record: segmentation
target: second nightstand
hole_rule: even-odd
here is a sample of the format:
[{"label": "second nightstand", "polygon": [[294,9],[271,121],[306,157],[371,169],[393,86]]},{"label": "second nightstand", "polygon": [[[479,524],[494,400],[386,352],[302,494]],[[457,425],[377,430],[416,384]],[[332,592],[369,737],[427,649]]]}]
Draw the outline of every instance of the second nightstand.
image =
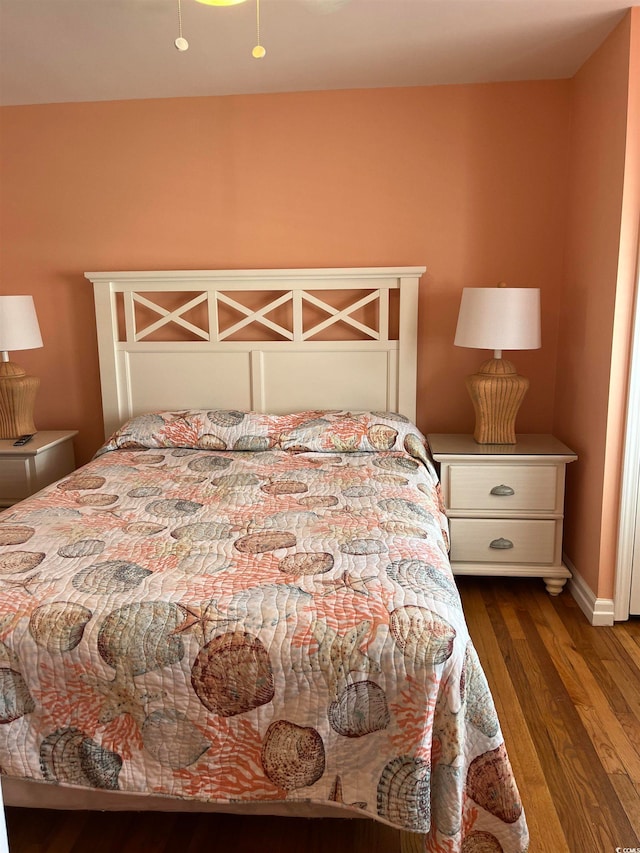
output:
[{"label": "second nightstand", "polygon": [[0,508],[9,506],[31,495],[74,470],[75,464],[72,438],[78,433],[74,430],[59,431],[40,431],[27,443],[20,447],[13,446],[13,439],[0,439]]},{"label": "second nightstand", "polygon": [[453,434],[429,434],[428,440],[434,459],[439,463],[443,497],[450,524],[451,546],[450,556],[454,574],[465,574],[543,577],[548,593],[558,595],[571,574],[562,562],[562,545],[565,473],[566,465],[577,458],[575,453],[551,435],[520,435],[514,445],[497,445],[477,444],[471,435]]}]

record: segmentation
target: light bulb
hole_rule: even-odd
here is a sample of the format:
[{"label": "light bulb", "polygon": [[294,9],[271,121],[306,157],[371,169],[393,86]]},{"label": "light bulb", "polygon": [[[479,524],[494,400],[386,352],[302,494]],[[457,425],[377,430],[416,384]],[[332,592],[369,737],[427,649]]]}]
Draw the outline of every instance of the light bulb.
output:
[{"label": "light bulb", "polygon": [[258,44],[253,48],[252,52],[252,56],[257,59],[263,58],[266,54],[266,50],[263,46]]},{"label": "light bulb", "polygon": [[182,52],[188,50],[189,46],[188,42],[184,37],[179,37],[175,39],[174,45],[177,49]]}]

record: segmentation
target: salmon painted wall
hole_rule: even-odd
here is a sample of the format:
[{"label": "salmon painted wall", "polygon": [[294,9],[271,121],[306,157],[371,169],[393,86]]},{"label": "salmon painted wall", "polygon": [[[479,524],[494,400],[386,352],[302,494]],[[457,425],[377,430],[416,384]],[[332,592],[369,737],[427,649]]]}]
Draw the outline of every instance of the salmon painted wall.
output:
[{"label": "salmon painted wall", "polygon": [[418,424],[426,431],[472,431],[474,414],[463,381],[488,356],[485,352],[456,348],[452,344],[462,288],[506,282],[513,286],[541,286],[543,303],[543,348],[512,355],[532,385],[517,422],[519,431],[550,431],[553,417],[558,314],[562,272],[570,85],[568,80],[503,84],[14,107],[1,109],[0,162],[0,291],[34,294],[45,347],[13,355],[15,360],[42,380],[35,413],[38,428],[78,428],[77,459],[84,463],[102,441],[101,407],[91,285],[82,277],[85,270],[424,265],[429,269],[421,284]]},{"label": "salmon painted wall", "polygon": [[580,462],[568,467],[565,535],[565,552],[597,597],[613,598],[623,440],[640,203],[640,7],[632,10],[572,80],[571,180],[567,232],[566,274],[560,313],[555,431],[577,451]]}]

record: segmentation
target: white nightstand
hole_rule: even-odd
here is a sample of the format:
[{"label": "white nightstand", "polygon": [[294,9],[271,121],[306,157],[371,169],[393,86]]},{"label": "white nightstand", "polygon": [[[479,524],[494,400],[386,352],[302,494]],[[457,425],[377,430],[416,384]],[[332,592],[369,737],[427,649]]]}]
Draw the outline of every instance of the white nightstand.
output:
[{"label": "white nightstand", "polygon": [[14,439],[0,439],[0,507],[7,507],[31,495],[74,470],[75,464],[72,438],[78,433],[74,430],[65,431],[40,431],[26,444],[20,447],[13,447]]},{"label": "white nightstand", "polygon": [[470,434],[429,434],[428,439],[434,459],[439,463],[443,497],[450,524],[452,570],[457,574],[542,577],[550,594],[557,595],[571,575],[562,560],[565,466],[577,458],[575,453],[551,435],[519,435],[515,445],[479,445]]}]

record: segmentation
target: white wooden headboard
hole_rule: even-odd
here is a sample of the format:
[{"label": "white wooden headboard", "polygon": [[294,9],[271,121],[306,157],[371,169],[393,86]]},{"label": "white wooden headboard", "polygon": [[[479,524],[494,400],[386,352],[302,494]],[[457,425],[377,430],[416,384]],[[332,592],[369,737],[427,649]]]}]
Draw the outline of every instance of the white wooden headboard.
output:
[{"label": "white wooden headboard", "polygon": [[[128,418],[147,411],[199,408],[226,408],[278,413],[315,409],[387,410],[400,412],[415,421],[416,399],[418,283],[425,267],[274,270],[85,272],[94,289],[105,432],[107,436]],[[318,340],[328,327],[335,340]],[[261,329],[260,339],[242,340],[242,336],[256,337],[256,327]],[[399,292],[399,307],[393,306],[393,292]]]}]

